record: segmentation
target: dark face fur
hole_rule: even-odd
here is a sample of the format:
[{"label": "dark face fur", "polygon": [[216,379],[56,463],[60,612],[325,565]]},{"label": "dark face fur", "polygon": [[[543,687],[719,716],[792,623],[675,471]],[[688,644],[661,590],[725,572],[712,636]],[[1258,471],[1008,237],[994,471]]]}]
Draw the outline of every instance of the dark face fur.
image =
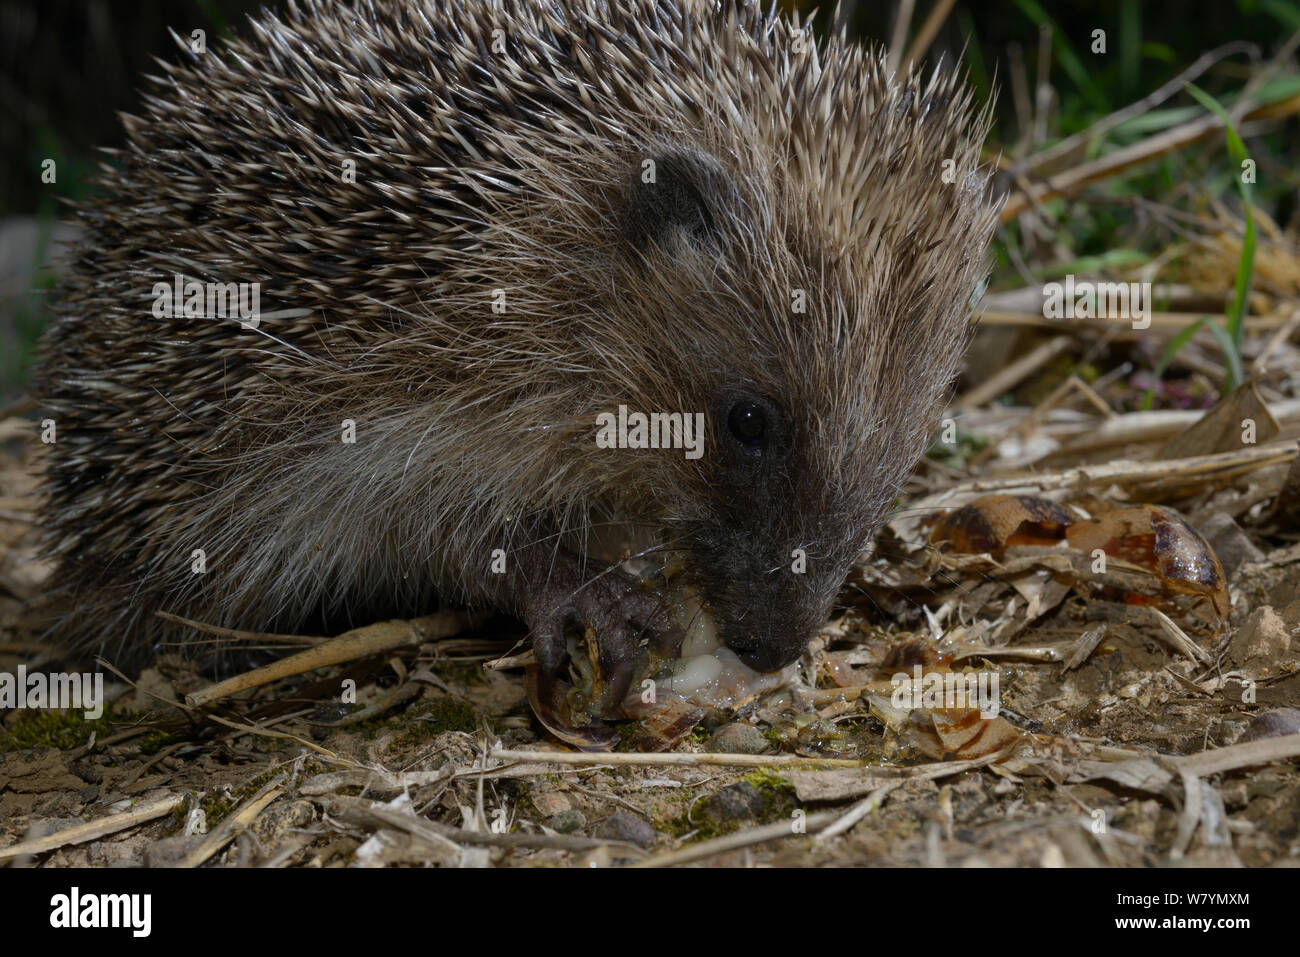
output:
[{"label": "dark face fur", "polygon": [[[694,501],[675,503],[674,512],[693,515],[693,521],[680,522],[672,537],[688,559],[689,576],[705,598],[725,644],[750,666],[765,671],[780,669],[798,658],[811,632],[825,617],[828,601],[842,575],[827,588],[825,569],[815,585],[802,578],[808,561],[799,554],[810,545],[797,520],[804,507],[796,469],[805,440],[788,408],[790,396],[779,397],[770,386],[728,371],[721,380],[700,382],[714,391],[694,391],[694,409],[705,410],[706,434],[702,473],[706,488],[691,483]],[[629,191],[623,237],[642,269],[661,274],[666,267],[701,290],[730,271],[749,235],[735,228],[745,204],[730,176],[713,156],[695,150],[672,150],[654,155],[655,176],[652,184],[634,176]],[[745,323],[744,307],[729,320]],[[729,317],[717,316],[717,325],[725,325]],[[708,296],[697,295],[697,302],[708,303]],[[713,275],[701,275],[700,265]]]},{"label": "dark face fur", "polygon": [[714,487],[712,522],[696,531],[692,548],[694,575],[713,610],[722,639],[747,665],[763,671],[780,669],[798,658],[814,630],[825,620],[831,600],[848,570],[837,561],[829,562],[806,508],[817,499],[807,494],[805,476],[816,475],[819,470],[807,471],[807,456],[801,454],[805,440],[790,413],[774,398],[743,390],[728,390],[718,397],[709,413],[714,454],[710,466]]},{"label": "dark face fur", "polygon": [[749,666],[769,672],[794,662],[828,615],[838,590],[922,450],[956,365],[965,333],[966,278],[950,264],[960,237],[922,246],[904,210],[894,244],[869,257],[864,250],[832,250],[804,209],[789,208],[781,180],[742,174],[703,150],[675,150],[656,156],[657,177],[652,185],[635,181],[628,193],[623,241],[631,252],[625,301],[662,304],[662,312],[641,318],[642,329],[662,332],[658,361],[678,374],[647,382],[636,400],[646,408],[703,410],[706,416],[705,454],[696,464],[669,450],[636,480],[663,518],[663,539],[685,558],[689,576],[703,596],[724,641]]}]

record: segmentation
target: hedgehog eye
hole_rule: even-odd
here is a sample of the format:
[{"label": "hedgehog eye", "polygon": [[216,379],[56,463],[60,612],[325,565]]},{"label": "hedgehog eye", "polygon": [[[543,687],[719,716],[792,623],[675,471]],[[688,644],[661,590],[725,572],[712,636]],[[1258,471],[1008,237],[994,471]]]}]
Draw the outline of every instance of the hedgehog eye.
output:
[{"label": "hedgehog eye", "polygon": [[734,437],[744,445],[755,446],[761,443],[766,431],[766,415],[761,406],[751,401],[741,401],[733,405],[728,414],[728,427]]}]

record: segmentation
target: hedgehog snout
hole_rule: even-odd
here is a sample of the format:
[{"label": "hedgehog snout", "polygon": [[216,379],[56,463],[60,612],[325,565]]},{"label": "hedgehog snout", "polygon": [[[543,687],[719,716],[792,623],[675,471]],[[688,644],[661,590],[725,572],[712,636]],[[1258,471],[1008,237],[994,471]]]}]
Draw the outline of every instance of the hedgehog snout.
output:
[{"label": "hedgehog snout", "polygon": [[765,672],[780,670],[798,659],[812,636],[825,619],[829,609],[816,592],[801,581],[778,581],[767,575],[751,577],[741,574],[730,580],[714,599],[720,638],[748,667]]},{"label": "hedgehog snout", "polygon": [[762,672],[777,671],[796,661],[803,652],[803,642],[793,645],[783,642],[773,642],[751,631],[745,630],[724,638],[726,645],[749,667]]}]

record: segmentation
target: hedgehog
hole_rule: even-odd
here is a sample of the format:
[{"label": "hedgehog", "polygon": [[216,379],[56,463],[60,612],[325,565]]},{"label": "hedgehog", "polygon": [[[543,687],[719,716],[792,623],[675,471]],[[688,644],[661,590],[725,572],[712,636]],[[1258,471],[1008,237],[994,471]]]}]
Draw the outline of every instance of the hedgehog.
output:
[{"label": "hedgehog", "polygon": [[[181,42],[181,63],[163,63],[97,181],[101,193],[76,209],[84,235],[44,344],[38,390],[58,431],[47,457],[43,522],[57,570],[51,634],[128,666],[182,635],[158,610],[234,629],[280,632],[335,628],[442,607],[491,608],[520,618],[532,635],[532,704],[554,732],[574,731],[556,711],[574,630],[593,634],[610,715],[633,680],[639,648],[671,649],[684,628],[649,582],[670,575],[692,593],[728,648],[759,672],[798,660],[926,445],[959,368],[999,206],[979,154],[991,120],[955,71],[890,71],[885,55],[741,0],[306,0],[249,19],[241,35],[210,51]],[[661,441],[600,441],[600,423],[633,421],[655,415]],[[212,289],[255,299],[252,311],[212,298]],[[629,556],[651,557],[651,575],[629,572]]]}]

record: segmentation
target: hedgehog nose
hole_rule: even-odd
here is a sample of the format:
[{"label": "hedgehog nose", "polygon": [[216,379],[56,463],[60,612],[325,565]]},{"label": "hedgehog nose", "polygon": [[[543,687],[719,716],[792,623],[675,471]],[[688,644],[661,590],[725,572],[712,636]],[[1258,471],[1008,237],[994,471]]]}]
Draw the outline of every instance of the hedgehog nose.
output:
[{"label": "hedgehog nose", "polygon": [[779,670],[794,660],[785,649],[763,641],[755,635],[747,634],[729,639],[726,643],[745,665],[758,671],[768,672]]}]

